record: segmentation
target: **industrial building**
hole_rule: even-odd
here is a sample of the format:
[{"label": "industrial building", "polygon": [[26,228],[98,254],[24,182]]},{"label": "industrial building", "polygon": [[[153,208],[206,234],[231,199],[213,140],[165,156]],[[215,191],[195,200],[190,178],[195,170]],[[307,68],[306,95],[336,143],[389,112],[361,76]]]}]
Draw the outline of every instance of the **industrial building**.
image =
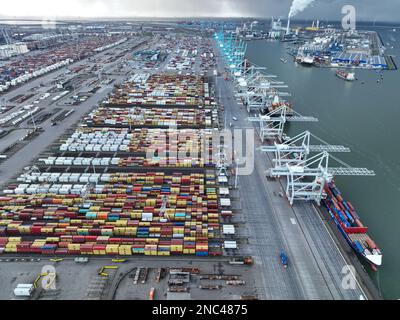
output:
[{"label": "industrial building", "polygon": [[385,58],[381,56],[369,56],[365,54],[355,53],[340,53],[332,56],[331,62],[335,64],[342,64],[355,65],[368,68],[369,67],[380,69],[387,69],[388,65]]}]

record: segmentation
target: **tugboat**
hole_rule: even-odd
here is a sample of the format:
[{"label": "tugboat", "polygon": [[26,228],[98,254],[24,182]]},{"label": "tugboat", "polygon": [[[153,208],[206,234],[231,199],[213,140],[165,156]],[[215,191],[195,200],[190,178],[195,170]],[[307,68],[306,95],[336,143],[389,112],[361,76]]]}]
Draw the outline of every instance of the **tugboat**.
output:
[{"label": "tugboat", "polygon": [[346,72],[341,70],[339,70],[336,72],[336,76],[337,76],[342,79],[348,81],[352,81],[356,80],[355,75],[355,73]]}]

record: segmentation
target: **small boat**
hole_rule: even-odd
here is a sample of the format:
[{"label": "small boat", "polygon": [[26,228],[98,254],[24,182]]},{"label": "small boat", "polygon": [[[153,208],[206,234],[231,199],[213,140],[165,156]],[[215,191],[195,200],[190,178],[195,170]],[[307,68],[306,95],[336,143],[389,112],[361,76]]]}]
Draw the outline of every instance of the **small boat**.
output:
[{"label": "small boat", "polygon": [[281,62],[286,63],[287,63],[287,59],[281,58],[280,57]]},{"label": "small boat", "polygon": [[348,81],[352,81],[356,80],[355,75],[355,73],[348,72],[340,70],[339,69],[336,73],[337,76],[342,79]]}]

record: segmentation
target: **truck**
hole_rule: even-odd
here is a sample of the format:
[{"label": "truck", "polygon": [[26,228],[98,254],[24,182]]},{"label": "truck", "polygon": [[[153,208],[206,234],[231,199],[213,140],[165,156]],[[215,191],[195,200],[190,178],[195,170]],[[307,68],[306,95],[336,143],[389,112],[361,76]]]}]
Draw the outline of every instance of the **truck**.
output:
[{"label": "truck", "polygon": [[282,250],[280,254],[281,263],[284,267],[285,268],[289,267],[288,266],[287,257],[284,251]]},{"label": "truck", "polygon": [[149,300],[154,300],[155,290],[155,288],[151,288],[149,294]]},{"label": "truck", "polygon": [[30,297],[32,293],[34,290],[34,285],[32,284],[18,284],[16,288],[14,290],[14,295],[17,297]]},{"label": "truck", "polygon": [[232,258],[229,262],[229,264],[234,265],[253,265],[254,262],[253,261],[252,257],[248,256],[246,257],[238,257]]}]

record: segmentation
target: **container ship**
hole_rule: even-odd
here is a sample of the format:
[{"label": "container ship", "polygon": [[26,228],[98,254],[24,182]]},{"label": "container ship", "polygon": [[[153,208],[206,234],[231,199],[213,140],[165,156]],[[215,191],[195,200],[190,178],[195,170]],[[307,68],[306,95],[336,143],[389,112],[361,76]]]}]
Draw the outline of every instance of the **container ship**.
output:
[{"label": "container ship", "polygon": [[353,73],[346,72],[341,70],[337,70],[339,71],[336,71],[336,76],[337,76],[342,79],[348,81],[353,81],[357,78],[355,78],[355,74]]},{"label": "container ship", "polygon": [[264,107],[263,109],[262,107],[262,113],[265,114],[273,111],[279,108],[284,106],[288,107],[287,113],[288,115],[292,115],[293,114],[293,110],[292,105],[290,102],[286,101],[279,97],[278,93],[274,94],[276,95],[271,95],[270,98],[271,98]]},{"label": "container ship", "polygon": [[302,64],[304,66],[313,66],[315,61],[314,62],[314,57],[310,56],[297,56],[295,60],[298,63]]},{"label": "container ship", "polygon": [[333,182],[331,182],[326,185],[324,189],[327,195],[326,199],[322,200],[325,207],[340,231],[355,252],[363,257],[366,261],[370,263],[372,268],[376,271],[376,267],[382,265],[382,254],[379,248],[372,239],[368,236],[367,232],[368,228],[363,225],[356,211],[350,202],[344,200],[339,190]]}]

